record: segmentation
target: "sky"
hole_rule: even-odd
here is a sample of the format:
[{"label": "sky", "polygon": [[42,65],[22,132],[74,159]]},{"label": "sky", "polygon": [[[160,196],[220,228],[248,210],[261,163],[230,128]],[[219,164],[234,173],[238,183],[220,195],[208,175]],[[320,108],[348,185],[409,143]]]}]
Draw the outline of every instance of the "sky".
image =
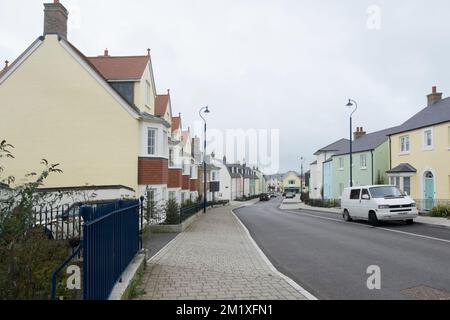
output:
[{"label": "sky", "polygon": [[[394,0],[384,1],[346,0],[270,0],[127,0],[60,0],[70,10],[68,39],[87,56],[100,55],[106,47],[111,55],[142,55],[150,47],[157,89],[162,94],[170,87],[173,113],[181,112],[184,126],[198,126],[198,110],[207,104],[212,110],[207,119],[209,128],[219,132],[238,129],[279,132],[279,142],[272,157],[278,158],[272,171],[300,170],[300,156],[305,157],[305,171],[314,159],[313,152],[349,134],[349,108],[345,106],[350,97],[358,102],[358,109],[354,116],[354,126],[363,126],[367,133],[399,125],[426,106],[426,97],[434,84],[447,97],[450,90],[450,80],[448,76],[448,58],[450,51],[448,13],[450,9],[450,2],[446,0]],[[0,61],[13,60],[36,38],[43,33],[43,0],[0,0]]]}]

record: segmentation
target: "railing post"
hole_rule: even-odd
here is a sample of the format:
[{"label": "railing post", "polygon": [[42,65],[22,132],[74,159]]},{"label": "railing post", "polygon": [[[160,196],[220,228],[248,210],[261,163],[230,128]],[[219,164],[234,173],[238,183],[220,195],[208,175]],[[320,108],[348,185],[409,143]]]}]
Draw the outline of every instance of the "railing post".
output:
[{"label": "railing post", "polygon": [[[92,276],[92,272],[91,268],[92,260],[91,244],[92,240],[88,231],[88,227],[83,223],[83,299],[87,300],[91,298],[92,290],[91,286],[92,284],[91,278]],[[80,216],[83,217],[84,221],[87,222],[91,219],[93,210],[91,206],[81,205],[79,211],[80,209]]]}]

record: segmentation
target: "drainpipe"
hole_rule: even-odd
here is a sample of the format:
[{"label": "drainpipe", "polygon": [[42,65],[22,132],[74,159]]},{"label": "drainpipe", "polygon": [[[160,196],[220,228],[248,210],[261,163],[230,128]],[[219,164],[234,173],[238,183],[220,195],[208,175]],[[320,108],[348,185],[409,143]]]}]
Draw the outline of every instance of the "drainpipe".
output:
[{"label": "drainpipe", "polygon": [[373,150],[371,150],[371,171],[372,179],[371,177],[372,181],[372,185],[374,185],[374,165]]}]

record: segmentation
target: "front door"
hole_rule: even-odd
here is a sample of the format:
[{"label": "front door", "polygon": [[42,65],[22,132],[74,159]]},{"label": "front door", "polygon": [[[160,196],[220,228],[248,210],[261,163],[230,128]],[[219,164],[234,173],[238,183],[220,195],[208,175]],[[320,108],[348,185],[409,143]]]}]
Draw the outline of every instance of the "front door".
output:
[{"label": "front door", "polygon": [[424,180],[424,196],[425,200],[424,209],[428,211],[432,209],[434,206],[434,192],[435,194],[434,185],[434,176],[431,172],[427,172],[425,175]]}]

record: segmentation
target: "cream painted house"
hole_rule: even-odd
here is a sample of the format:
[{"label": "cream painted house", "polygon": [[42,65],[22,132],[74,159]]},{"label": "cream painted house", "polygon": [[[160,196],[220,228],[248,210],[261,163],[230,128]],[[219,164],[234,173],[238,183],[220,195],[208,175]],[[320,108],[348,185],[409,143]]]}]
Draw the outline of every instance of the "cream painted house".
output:
[{"label": "cream painted house", "polygon": [[283,176],[282,181],[282,191],[285,192],[289,192],[300,193],[301,189],[301,183],[302,183],[301,179],[300,174],[294,171],[289,171]]},{"label": "cream painted house", "polygon": [[[65,190],[90,187],[95,190],[108,190],[108,197],[137,196],[144,194],[149,186],[153,188],[158,199],[167,199],[168,178],[169,140],[172,135],[172,115],[169,92],[166,96],[157,96],[150,53],[140,56],[111,56],[107,49],[102,56],[85,57],[67,38],[67,10],[60,2],[45,4],[44,19],[44,34],[33,42],[13,63],[0,72],[0,138],[15,146],[14,153],[16,159],[6,161],[7,174],[22,177],[31,171],[39,171],[41,159],[45,158],[51,163],[59,163],[64,173],[52,175],[46,182],[45,187],[48,191]],[[175,140],[180,134],[176,129],[174,133]]]},{"label": "cream painted house", "polygon": [[441,202],[450,203],[450,98],[442,99],[442,93],[438,93],[436,87],[433,87],[432,93],[428,95],[428,106],[409,119],[390,135],[391,170],[387,171],[391,184],[396,185],[416,199],[421,210],[429,210],[435,205]]}]

